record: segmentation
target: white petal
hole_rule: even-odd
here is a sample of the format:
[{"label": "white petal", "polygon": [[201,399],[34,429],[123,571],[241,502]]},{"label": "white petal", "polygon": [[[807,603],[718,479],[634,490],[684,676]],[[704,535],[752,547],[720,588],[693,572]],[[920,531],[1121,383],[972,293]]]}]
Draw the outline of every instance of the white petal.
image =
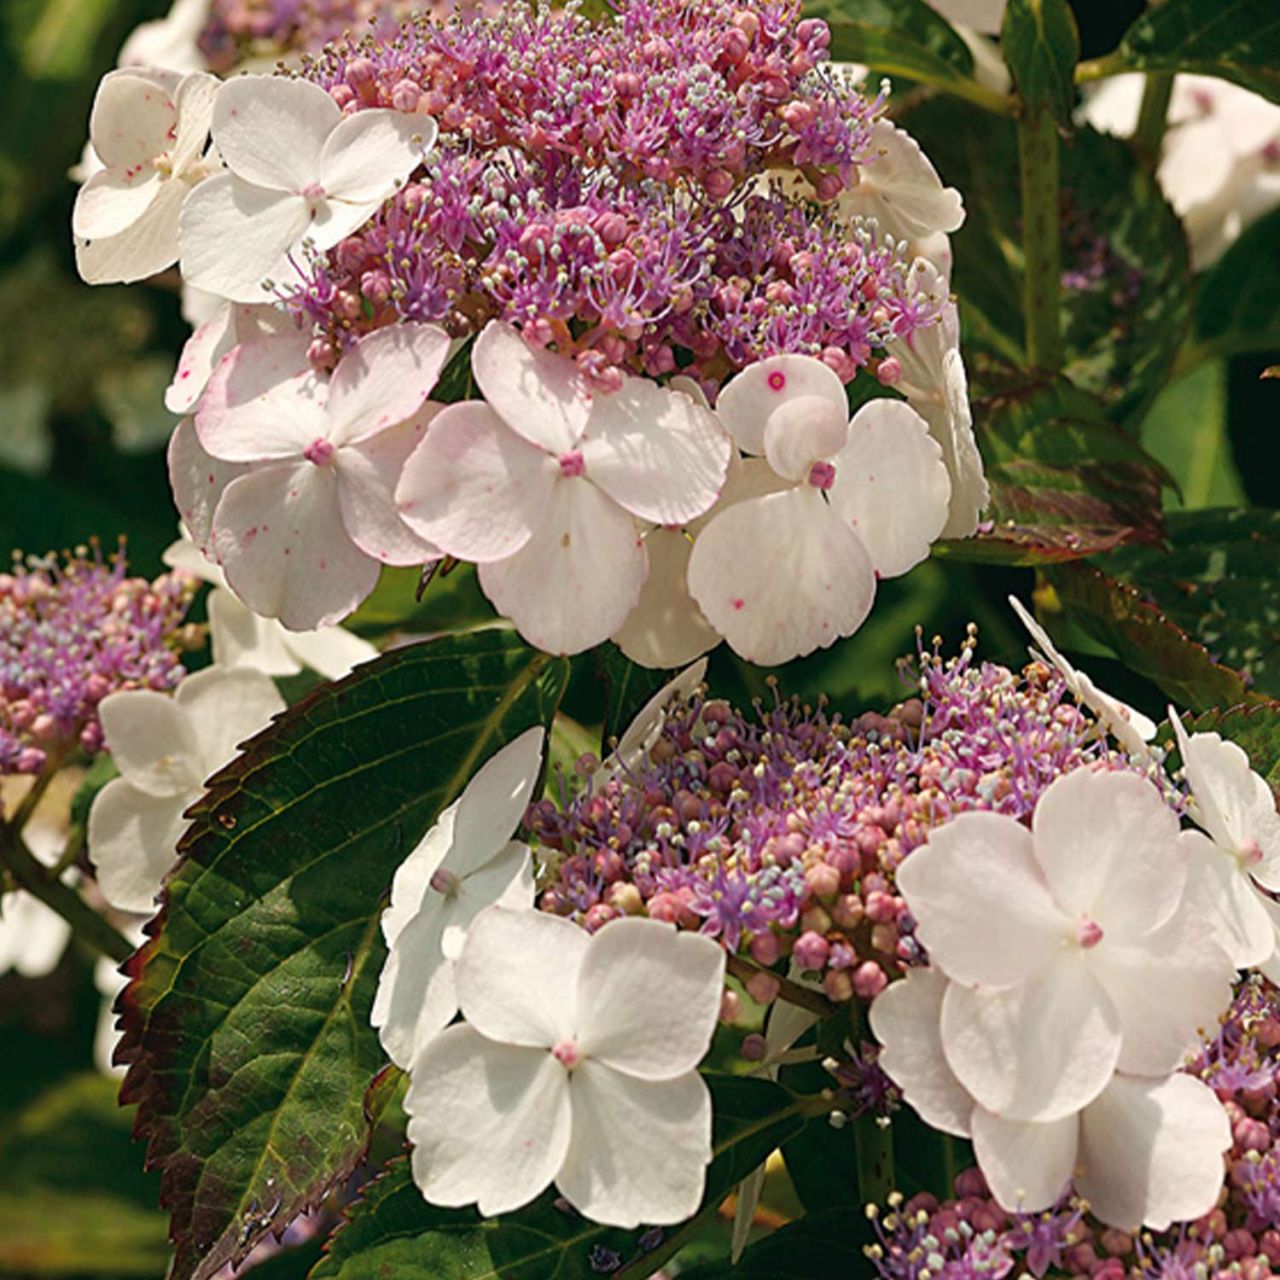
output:
[{"label": "white petal", "polygon": [[285,463],[266,466],[230,483],[215,516],[214,545],[230,586],[251,610],[268,617],[275,617],[294,630],[308,630],[346,618],[372,591],[379,575],[379,563],[356,548],[343,527],[333,470],[304,462],[296,466]]},{"label": "white petal", "polygon": [[389,428],[405,422],[419,413],[435,385],[449,353],[450,339],[437,325],[411,324],[386,327],[360,340],[343,355],[330,381],[327,406],[330,426],[327,436],[335,445],[350,444],[368,439]]},{"label": "white petal", "polygon": [[682,524],[709,510],[724,484],[732,443],[713,414],[691,402],[688,397],[667,390],[647,380],[632,377],[615,393],[597,395],[580,445],[588,476],[630,513],[662,525]]},{"label": "white petal", "polygon": [[242,464],[228,463],[212,457],[200,443],[193,419],[187,418],[178,424],[171,439],[168,451],[168,468],[170,481],[178,511],[195,544],[206,557],[212,556],[212,531],[215,511],[228,484],[246,473],[247,467]]},{"label": "white petal", "polygon": [[108,694],[99,705],[99,715],[108,749],[118,770],[133,786],[151,795],[161,797],[183,795],[203,781],[199,743],[193,725],[175,698],[157,691],[141,689]]},{"label": "white petal", "polygon": [[559,1171],[569,1145],[571,1121],[567,1072],[551,1054],[541,1049],[515,1048],[490,1042],[468,1025],[448,1028],[427,1045],[415,1064],[405,1100],[414,1179],[428,1202],[449,1207],[476,1203],[486,1218],[522,1207],[547,1187]]},{"label": "white petal", "polygon": [[151,77],[127,69],[106,74],[99,86],[90,116],[90,137],[96,154],[108,168],[128,169],[143,165],[169,149],[178,118],[171,91]]},{"label": "white petal", "polygon": [[[436,821],[396,870],[393,878],[389,905],[382,915],[380,923],[384,938],[389,948],[393,948],[399,935],[421,912],[425,904],[430,880],[443,861],[453,842],[454,823],[458,806],[456,801],[442,811]],[[433,905],[440,899],[432,898]]]},{"label": "white petal", "polygon": [[212,653],[215,665],[226,668],[249,667],[270,676],[287,676],[299,674],[303,666],[286,648],[283,637],[287,634],[276,620],[260,617],[247,607],[228,588],[219,588],[211,592],[207,601]]},{"label": "white petal", "polygon": [[225,581],[218,566],[207,559],[191,538],[189,530],[184,521],[179,521],[180,537],[162,552],[162,561],[167,566],[216,587],[225,587]]},{"label": "white petal", "polygon": [[1175,1222],[1198,1219],[1215,1207],[1224,1177],[1223,1155],[1232,1145],[1227,1115],[1209,1086],[1183,1073],[1162,1080],[1138,1079],[1119,1075],[1082,1117],[1080,1167],[1075,1188],[1088,1200],[1092,1213],[1105,1223],[1132,1231],[1141,1224],[1162,1231]]},{"label": "white petal", "polygon": [[285,704],[271,679],[262,673],[252,669],[227,670],[214,666],[186,677],[179,686],[175,696],[177,704],[187,717],[198,743],[203,781],[231,760],[242,743],[264,729],[272,718],[285,710]]},{"label": "white petal", "polygon": [[541,767],[545,732],[540,726],[527,730],[486,760],[469,782],[458,802],[452,846],[444,864],[458,876],[465,877],[486,863],[509,842],[522,821]]},{"label": "white petal", "polygon": [[908,400],[925,420],[933,437],[940,445],[951,482],[951,495],[948,519],[942,531],[943,538],[963,538],[971,536],[976,530],[980,514],[990,501],[990,494],[975,436],[963,360],[958,346],[951,346],[941,356],[941,400]]},{"label": "white petal", "polygon": [[525,545],[542,520],[558,471],[546,454],[517,435],[488,406],[475,401],[448,406],[433,419],[425,439],[407,459],[395,495],[398,508],[407,525],[424,540],[461,559],[482,563],[512,555]]},{"label": "white petal", "polygon": [[654,527],[644,538],[649,564],[649,573],[635,608],[612,639],[631,661],[650,668],[673,669],[689,662],[719,644],[720,638],[704,617],[689,593],[687,573],[694,542],[682,531]]},{"label": "white petal", "polygon": [[172,143],[171,156],[176,175],[187,175],[191,181],[189,167],[193,161],[198,161],[205,149],[211,126],[215,99],[223,83],[219,78],[204,71],[194,71],[181,79],[175,99],[178,116],[177,131]]},{"label": "white petal", "polygon": [[1102,927],[1104,940],[1141,939],[1169,920],[1180,903],[1186,881],[1186,847],[1179,843],[1179,821],[1150,781],[1129,772],[1096,773],[1087,768],[1079,768],[1055,780],[1038,800],[1032,821],[1035,855],[1059,907],[1073,922],[1087,918]]},{"label": "white petal", "polygon": [[328,197],[355,203],[380,202],[392,193],[397,185],[405,180],[435,143],[436,122],[425,116],[383,109],[366,109],[344,118],[327,138],[323,149],[319,179]]},{"label": "white petal", "polygon": [[819,395],[795,395],[779,404],[769,418],[765,430],[765,454],[770,466],[778,475],[795,482],[807,481],[814,462],[835,457],[844,449],[850,437],[850,424],[846,407]]},{"label": "white petal", "polygon": [[57,913],[29,893],[18,891],[4,895],[0,900],[0,974],[11,968],[21,976],[29,978],[46,976],[56,967],[72,934],[71,926]]},{"label": "white petal", "polygon": [[902,1091],[906,1101],[929,1126],[955,1136],[969,1137],[974,1101],[952,1072],[944,1056],[940,1025],[942,1001],[949,983],[936,968],[909,968],[902,980],[891,983],[872,1003],[869,1014],[870,1029],[883,1047],[878,1064]]},{"label": "white petal", "polygon": [[176,72],[193,71],[203,67],[204,61],[196,42],[209,17],[209,0],[176,0],[165,18],[141,23],[127,38],[119,54],[120,67],[142,66],[166,68]]},{"label": "white petal", "polygon": [[165,407],[172,413],[185,414],[194,409],[217,363],[230,352],[236,341],[234,317],[235,304],[222,303],[212,318],[197,328],[184,344],[173,380],[165,395]]},{"label": "white petal", "polygon": [[960,1081],[982,1107],[1007,1119],[1051,1121],[1076,1112],[1099,1094],[1113,1073],[1121,1050],[1121,1022],[1105,990],[1080,962],[1078,953],[1066,952],[1039,977],[1004,991],[975,990],[953,983],[943,997],[941,1031],[947,1061]]},{"label": "white petal", "polygon": [[841,411],[847,421],[847,399],[843,383],[831,368],[813,357],[798,355],[782,355],[760,361],[746,367],[722,389],[717,400],[716,411],[739,447],[749,454],[763,455],[765,447],[765,427],[772,413],[785,401],[802,396],[816,396],[824,398]]},{"label": "white petal", "polygon": [[296,194],[321,177],[321,158],[325,141],[342,120],[341,111],[327,92],[308,81],[265,75],[245,75],[227,81],[218,94],[213,115],[213,138],[226,164],[237,177],[260,188]]},{"label": "white petal", "polygon": [[77,194],[72,218],[73,234],[88,240],[104,239],[117,235],[141,219],[159,195],[166,183],[159,173],[149,165],[140,169],[107,168],[91,176]]},{"label": "white petal", "polygon": [[564,919],[534,910],[515,911],[494,906],[475,917],[456,967],[459,1002],[466,1020],[482,1034],[506,1044],[550,1048],[575,1035],[578,1021],[577,996],[578,977],[589,940],[584,930]]},{"label": "white petal", "polygon": [[628,1075],[650,1080],[667,1080],[695,1069],[707,1052],[718,1020],[723,990],[725,952],[715,941],[697,934],[678,932],[674,926],[647,919],[629,918],[609,923],[592,937],[582,962],[578,985],[579,1045],[584,1055]]},{"label": "white petal", "polygon": [[1186,900],[1211,929],[1215,940],[1237,969],[1252,968],[1268,960],[1275,948],[1275,936],[1260,893],[1254,886],[1247,871],[1233,855],[1197,832],[1185,831],[1180,839],[1189,852]]},{"label": "white petal", "polygon": [[266,298],[263,279],[288,280],[292,274],[285,255],[303,239],[312,222],[307,201],[302,197],[254,186],[229,173],[218,173],[192,189],[183,206],[179,224],[182,276],[188,284],[237,302],[260,303]]},{"label": "white petal", "polygon": [[91,241],[76,241],[77,271],[87,283],[130,282],[150,278],[173,264],[178,256],[178,221],[187,189],[180,183],[168,182],[162,184],[146,210],[137,220],[118,234]]},{"label": "white petal", "polygon": [[443,954],[454,962],[461,954],[471,922],[478,913],[494,905],[513,910],[532,909],[535,898],[534,870],[531,850],[527,845],[513,840],[507,844],[489,861],[465,877],[451,903],[442,943]]},{"label": "white petal", "polygon": [[874,570],[861,543],[812,486],[803,485],[794,489],[738,503],[717,514],[699,534],[690,561],[689,590],[710,623],[742,657],[761,665],[774,665],[812,652],[856,631],[868,614],[875,594]]},{"label": "white petal", "polygon": [[349,673],[353,668],[378,656],[379,651],[374,645],[339,626],[329,626],[307,631],[291,631],[281,628],[284,645],[303,664],[329,680],[337,680]]},{"label": "white petal", "polygon": [[602,642],[619,629],[634,608],[647,573],[647,560],[634,520],[585,477],[555,481],[538,528],[521,550],[511,557],[479,566],[479,584],[500,613],[510,617],[526,640],[547,653],[577,653]]},{"label": "white petal", "polygon": [[897,871],[897,884],[917,922],[920,937],[935,964],[952,980],[970,985],[1002,987],[1024,982],[1043,970],[1062,945],[1071,925],[1055,904],[1034,855],[1031,834],[1013,818],[989,813],[965,813],[931,832],[927,843],[909,854]]},{"label": "white petal", "polygon": [[140,791],[122,777],[109,782],[94,798],[88,822],[88,848],[99,888],[109,904],[121,910],[151,914],[163,878],[175,861],[175,847],[187,824],[181,813],[199,797],[199,789],[178,796],[156,797]]},{"label": "white petal", "polygon": [[569,1091],[573,1119],[571,1144],[556,1179],[557,1188],[579,1211],[594,1222],[630,1229],[642,1224],[669,1225],[691,1218],[700,1206],[705,1184],[705,1170],[711,1159],[712,1106],[709,1089],[695,1071],[664,1081],[641,1081],[621,1074],[588,1058],[570,1076]]},{"label": "white petal", "polygon": [[1009,1120],[977,1107],[973,1114],[973,1142],[978,1164],[997,1203],[1008,1212],[1034,1213],[1049,1208],[1065,1191],[1075,1166],[1080,1130],[1080,1117],[1074,1113],[1056,1120],[1042,1123]]},{"label": "white petal", "polygon": [[616,767],[631,773],[646,762],[665,725],[668,711],[673,705],[687,702],[705,679],[708,665],[706,658],[695,662],[666,684],[646,702],[623,733],[615,749],[605,763],[605,769]]},{"label": "white petal", "polygon": [[442,941],[447,921],[443,896],[430,891],[418,911],[405,925],[390,944],[389,954],[382,970],[370,1016],[371,1025],[378,1030],[380,1043],[392,1061],[404,1070],[412,1070],[417,1056],[434,1036],[449,1024],[458,1010],[454,965],[443,954]]},{"label": "white petal", "polygon": [[933,7],[949,21],[962,24],[984,34],[1000,35],[1006,0],[932,0]]},{"label": "white petal", "polygon": [[558,457],[574,449],[586,426],[591,407],[591,390],[573,360],[532,348],[514,328],[498,321],[492,321],[476,340],[472,355],[473,372],[486,401],[511,429],[530,442]]},{"label": "white petal", "polygon": [[947,520],[951,487],[940,449],[928,433],[927,425],[909,406],[900,401],[877,399],[864,406],[851,422],[846,447],[831,459],[835,466],[835,481],[830,493],[831,505],[854,527],[880,577],[897,577],[928,557],[931,544],[939,536]]}]

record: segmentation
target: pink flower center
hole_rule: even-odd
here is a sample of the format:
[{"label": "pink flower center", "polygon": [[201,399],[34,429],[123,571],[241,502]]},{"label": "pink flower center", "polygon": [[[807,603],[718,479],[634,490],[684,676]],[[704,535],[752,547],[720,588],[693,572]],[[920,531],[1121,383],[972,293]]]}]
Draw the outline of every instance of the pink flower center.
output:
[{"label": "pink flower center", "polygon": [[571,1039],[566,1039],[555,1045],[551,1051],[553,1056],[568,1070],[572,1070],[581,1060],[581,1054],[575,1041]]},{"label": "pink flower center", "polygon": [[430,887],[435,891],[443,895],[450,896],[456,894],[461,886],[461,880],[455,873],[441,866],[433,874],[430,880]]},{"label": "pink flower center", "polygon": [[835,465],[826,461],[820,461],[813,464],[808,477],[808,483],[822,490],[828,490],[833,486],[836,473]]},{"label": "pink flower center", "polygon": [[566,478],[580,477],[585,471],[585,464],[581,452],[574,450],[561,455],[559,459],[559,464],[562,475]]},{"label": "pink flower center", "polygon": [[316,438],[306,448],[303,452],[303,457],[314,465],[323,466],[330,462],[335,451],[333,445],[327,440],[323,438]]},{"label": "pink flower center", "polygon": [[1079,924],[1077,931],[1077,941],[1081,948],[1090,949],[1096,946],[1103,938],[1103,931],[1099,925],[1088,917],[1084,917]]},{"label": "pink flower center", "polygon": [[1263,860],[1263,852],[1258,842],[1251,838],[1242,842],[1239,848],[1240,859],[1244,865],[1250,867],[1255,866]]},{"label": "pink flower center", "polygon": [[326,199],[326,192],[322,185],[315,181],[312,181],[303,188],[300,194],[309,202],[313,204]]},{"label": "pink flower center", "polygon": [[767,378],[767,382],[770,389],[776,392],[780,392],[784,390],[787,382],[786,376],[780,371],[774,371],[769,374]]}]

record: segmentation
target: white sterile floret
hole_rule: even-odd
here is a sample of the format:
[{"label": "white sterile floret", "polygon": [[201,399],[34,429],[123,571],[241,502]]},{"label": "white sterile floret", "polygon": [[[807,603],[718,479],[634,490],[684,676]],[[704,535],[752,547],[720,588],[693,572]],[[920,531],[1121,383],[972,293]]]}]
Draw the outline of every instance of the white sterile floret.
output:
[{"label": "white sterile floret", "polygon": [[[0,895],[0,975],[12,970],[21,976],[31,978],[45,976],[56,967],[72,934],[71,926],[56,911],[22,888]],[[53,867],[64,849],[64,836],[50,825],[32,821],[23,828],[22,836],[31,852],[43,866]]]},{"label": "white sterile floret", "polygon": [[204,184],[183,209],[180,232],[182,277],[190,284],[238,302],[261,302],[266,277],[278,282],[297,278],[288,257],[308,238],[319,251],[327,250],[361,227],[410,174],[434,143],[437,128],[428,117],[385,109],[366,109],[345,117],[326,91],[309,82],[276,76],[247,75],[225,83],[218,94],[212,120],[213,140],[228,170]]},{"label": "white sterile floret", "polygon": [[871,610],[877,578],[901,575],[925,558],[947,519],[950,484],[940,451],[919,415],[900,401],[878,399],[863,407],[850,422],[843,382],[825,363],[806,355],[776,356],[748,366],[721,391],[716,411],[741,450],[754,457],[743,466],[744,483],[755,492],[717,512],[696,537],[687,572],[690,592],[709,622],[742,657],[771,666],[814,651],[856,631]]},{"label": "white sterile floret", "polygon": [[223,668],[248,667],[270,676],[292,676],[307,668],[332,681],[346,675],[357,665],[378,656],[377,647],[339,626],[322,627],[312,631],[289,631],[276,620],[258,616],[229,589],[221,569],[206,558],[185,533],[162,554],[165,563],[212,585],[207,604],[213,662]]},{"label": "white sterile floret", "polygon": [[1192,833],[1181,833],[1176,816],[1153,784],[1136,774],[1078,769],[1057,779],[1038,800],[1029,830],[1011,816],[968,812],[935,829],[899,868],[896,879],[934,966],[952,982],[942,1006],[942,1040],[947,1062],[965,1088],[986,1109],[1009,1120],[1052,1121],[1074,1113],[1098,1096],[1115,1071],[1157,1077],[1174,1069],[1230,1001],[1234,966],[1214,940],[1198,895],[1187,892]]},{"label": "white sterile floret", "polygon": [[1148,757],[1152,752],[1147,745],[1156,735],[1156,725],[1149,717],[1099,689],[1085,673],[1074,668],[1056,648],[1045,630],[1016,597],[1009,596],[1009,603],[1030,634],[1037,648],[1029,649],[1033,657],[1056,669],[1060,673],[1069,692],[1090,710],[1104,729],[1133,757]]},{"label": "white sterile floret", "polygon": [[270,305],[218,302],[211,315],[200,323],[184,345],[173,379],[165,394],[165,407],[172,413],[180,415],[194,411],[214,370],[224,357],[237,347],[275,336],[296,332],[296,325],[284,310]]},{"label": "white sterile floret", "polygon": [[1038,1212],[1055,1204],[1071,1180],[1093,1215],[1106,1224],[1131,1232],[1144,1225],[1162,1231],[1173,1222],[1197,1219],[1215,1206],[1224,1178],[1223,1156],[1233,1141],[1227,1114],[1209,1085],[1185,1073],[1143,1077],[1117,1073],[1109,1077],[1093,1099],[1079,1109],[1050,1122],[1016,1121],[981,1107],[952,1072],[944,1052],[943,1018],[952,987],[936,968],[911,970],[877,997],[870,1011],[870,1027],[883,1048],[879,1063],[923,1120],[945,1133],[972,1138],[978,1163],[999,1205],[1009,1212]]},{"label": "white sterile floret", "polygon": [[404,520],[422,537],[446,553],[478,564],[481,589],[534,646],[552,653],[577,653],[613,636],[635,607],[649,567],[636,519],[679,527],[711,508],[724,482],[732,445],[713,414],[687,397],[640,377],[627,377],[619,389],[607,392],[593,388],[573,360],[532,348],[513,327],[494,321],[477,338],[472,357],[475,379],[487,402],[464,402],[444,409],[406,465],[396,496]]},{"label": "white sterile floret", "polygon": [[91,174],[77,193],[72,219],[79,273],[89,283],[142,280],[172,265],[179,256],[178,230],[181,208],[195,186],[206,179],[211,167],[204,155],[219,81],[202,71],[184,75],[148,69],[122,69],[105,75],[95,98],[90,123],[90,142],[101,167]]},{"label": "white sterile floret", "polygon": [[150,913],[164,876],[174,862],[176,844],[188,825],[182,813],[203,794],[205,780],[233,758],[239,745],[265,727],[272,716],[283,711],[285,705],[270,679],[255,670],[228,670],[213,667],[186,677],[172,696],[149,690],[123,691],[106,696],[99,707],[108,749],[121,776],[107,784],[96,796],[89,814],[88,847],[100,890],[111,905],[123,910]]},{"label": "white sterile floret", "polygon": [[688,701],[705,679],[708,664],[705,658],[691,665],[667,683],[650,698],[632,720],[619,739],[616,747],[602,765],[603,776],[607,778],[617,772],[634,775],[646,767],[651,751],[661,737],[671,707]]},{"label": "white sterile floret", "polygon": [[494,907],[474,919],[457,965],[457,992],[466,1024],[449,1027],[429,1042],[414,1062],[405,1099],[414,1178],[427,1201],[447,1207],[476,1203],[486,1217],[528,1204],[552,1183],[578,1211],[596,1222],[624,1228],[678,1223],[700,1208],[711,1147],[712,1099],[697,1067],[707,1051],[720,1009],[725,957],[714,941],[653,920],[629,918],[609,923],[592,936],[560,916]]},{"label": "white sterile floret", "polygon": [[211,0],[176,0],[164,18],[143,22],[126,39],[119,56],[119,66],[127,67],[136,65],[158,67],[178,72],[204,70],[206,63],[197,43],[199,35],[209,19]]},{"label": "white sterile floret", "polygon": [[179,510],[197,545],[223,568],[229,586],[251,610],[296,630],[311,630],[345,618],[374,589],[381,564],[414,565],[438,558],[435,549],[415,536],[399,517],[391,495],[406,458],[421,439],[437,406],[427,403],[449,351],[449,337],[435,325],[407,324],[374,331],[349,347],[329,379],[314,373],[307,358],[305,335],[291,334],[241,345],[218,366],[200,403],[194,431],[180,425],[169,450],[170,476]]},{"label": "white sterile floret", "polygon": [[385,1050],[397,1065],[408,1070],[427,1041],[451,1021],[459,1006],[453,964],[461,950],[467,927],[479,912],[496,903],[512,908],[531,907],[534,899],[532,856],[528,846],[512,837],[521,822],[541,765],[544,731],[532,728],[490,758],[472,779],[459,799],[447,808],[396,872],[389,905],[380,922],[388,950],[370,1017]]},{"label": "white sterile floret", "polygon": [[1000,35],[1007,0],[928,0],[932,7],[950,22],[962,25],[985,35]]}]

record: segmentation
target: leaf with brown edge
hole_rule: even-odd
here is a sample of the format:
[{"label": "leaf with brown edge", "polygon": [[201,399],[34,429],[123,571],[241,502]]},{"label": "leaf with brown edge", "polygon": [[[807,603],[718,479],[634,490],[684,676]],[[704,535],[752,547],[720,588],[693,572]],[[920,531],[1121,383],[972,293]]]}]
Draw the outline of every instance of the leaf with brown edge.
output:
[{"label": "leaf with brown edge", "polygon": [[510,632],[494,630],[438,640],[389,653],[304,699],[246,745],[244,753],[211,780],[206,796],[194,806],[150,941],[128,964],[132,980],[122,998],[124,1036],[119,1055],[129,1066],[121,1097],[139,1105],[135,1135],[147,1142],[147,1162],[162,1171],[162,1201],[171,1212],[172,1280],[204,1280],[318,1201],[356,1166],[391,1089],[377,1076],[385,1061],[368,1016],[385,952],[377,921],[395,868],[487,757],[530,725],[550,723],[567,679],[568,662],[531,651]]},{"label": "leaf with brown edge", "polygon": [[1280,795],[1280,702],[1268,700],[1254,705],[1233,707],[1223,711],[1207,712],[1192,719],[1183,719],[1189,733],[1216,733],[1240,746],[1249,756],[1251,767]]}]

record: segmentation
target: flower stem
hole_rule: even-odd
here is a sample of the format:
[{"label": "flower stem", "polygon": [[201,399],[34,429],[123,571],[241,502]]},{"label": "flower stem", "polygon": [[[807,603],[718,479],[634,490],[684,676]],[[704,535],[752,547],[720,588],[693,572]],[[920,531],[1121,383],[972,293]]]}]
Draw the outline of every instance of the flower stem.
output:
[{"label": "flower stem", "polygon": [[878,1117],[865,1113],[853,1125],[859,1199],[865,1204],[884,1205],[894,1188],[894,1163],[891,1125],[878,1123]]},{"label": "flower stem", "polygon": [[1174,78],[1172,73],[1153,73],[1146,76],[1138,119],[1132,138],[1132,142],[1146,170],[1154,171],[1159,162],[1166,125]]},{"label": "flower stem", "polygon": [[1061,252],[1059,222],[1059,145],[1055,121],[1047,110],[1038,110],[1018,121],[1018,136],[1023,226],[1024,268],[1024,301],[1027,359],[1031,367],[1053,373],[1061,368],[1060,292],[1061,286]]},{"label": "flower stem", "polygon": [[[771,973],[780,986],[779,997],[815,1013],[824,1019],[834,1013],[836,1006],[819,992],[807,988]],[[726,966],[729,973],[745,982],[765,971],[745,958],[731,955],[727,959]]]}]

